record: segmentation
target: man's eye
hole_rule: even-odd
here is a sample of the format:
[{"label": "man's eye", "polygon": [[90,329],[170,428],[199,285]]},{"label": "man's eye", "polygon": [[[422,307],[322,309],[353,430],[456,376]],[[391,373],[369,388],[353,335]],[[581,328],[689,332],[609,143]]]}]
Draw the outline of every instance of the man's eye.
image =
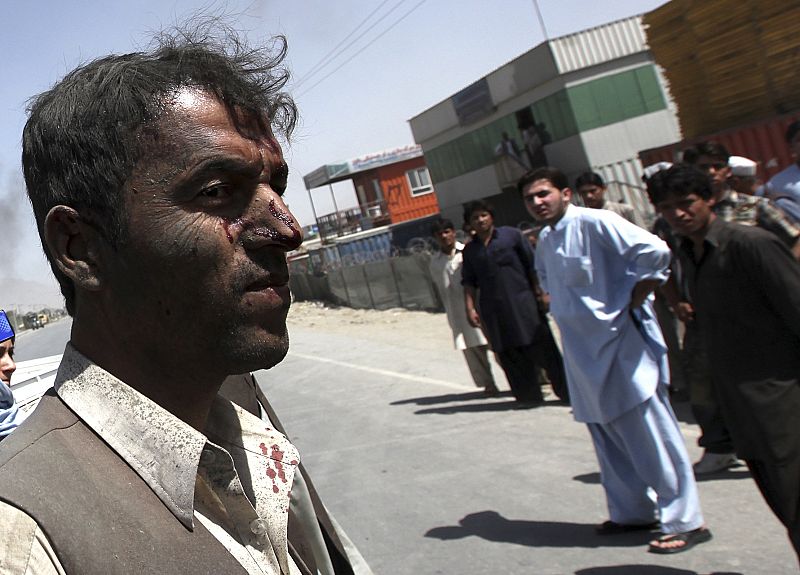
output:
[{"label": "man's eye", "polygon": [[226,184],[213,184],[202,189],[198,196],[204,198],[219,200],[228,198],[231,194],[230,186]]}]

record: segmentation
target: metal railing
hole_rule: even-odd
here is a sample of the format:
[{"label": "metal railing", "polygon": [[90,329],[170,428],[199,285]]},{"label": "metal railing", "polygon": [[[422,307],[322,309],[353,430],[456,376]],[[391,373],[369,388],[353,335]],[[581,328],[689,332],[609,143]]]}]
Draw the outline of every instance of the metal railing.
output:
[{"label": "metal railing", "polygon": [[357,207],[320,216],[317,220],[320,237],[324,241],[332,238],[339,237],[391,223],[390,217],[385,200],[379,200],[361,205]]}]

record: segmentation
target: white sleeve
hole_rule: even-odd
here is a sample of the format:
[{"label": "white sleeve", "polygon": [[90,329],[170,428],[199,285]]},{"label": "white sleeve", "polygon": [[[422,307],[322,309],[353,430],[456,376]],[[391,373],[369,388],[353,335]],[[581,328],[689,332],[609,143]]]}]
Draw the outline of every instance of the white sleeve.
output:
[{"label": "white sleeve", "polygon": [[33,519],[24,512],[4,502],[0,502],[0,572],[18,575],[67,575],[46,536]]},{"label": "white sleeve", "polygon": [[596,228],[600,241],[604,242],[627,262],[628,270],[634,274],[638,281],[653,279],[665,282],[669,275],[669,265],[672,257],[671,252],[667,244],[657,236],[610,211],[606,211],[595,221]]}]

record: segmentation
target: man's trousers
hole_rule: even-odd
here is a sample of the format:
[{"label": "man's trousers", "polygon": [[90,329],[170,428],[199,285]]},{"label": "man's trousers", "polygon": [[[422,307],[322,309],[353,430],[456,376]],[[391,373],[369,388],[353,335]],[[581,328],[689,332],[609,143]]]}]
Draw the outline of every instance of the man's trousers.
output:
[{"label": "man's trousers", "polygon": [[488,354],[488,345],[480,345],[466,348],[462,350],[473,380],[476,386],[483,388],[491,388],[495,387],[495,382],[491,370]]},{"label": "man's trousers", "polygon": [[677,420],[669,403],[666,385],[659,385],[655,394],[647,400],[608,423],[588,423],[600,466],[602,484],[606,493],[610,520],[622,524],[646,524],[660,519],[662,533],[676,533],[689,531],[702,526],[704,522],[692,467]]}]

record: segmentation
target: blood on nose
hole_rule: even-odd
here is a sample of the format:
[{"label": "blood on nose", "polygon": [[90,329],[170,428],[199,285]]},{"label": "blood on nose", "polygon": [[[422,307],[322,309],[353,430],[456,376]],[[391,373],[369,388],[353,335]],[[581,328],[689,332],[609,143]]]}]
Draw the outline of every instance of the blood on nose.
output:
[{"label": "blood on nose", "polygon": [[228,239],[232,244],[238,239],[246,249],[255,249],[267,245],[279,245],[288,251],[296,249],[301,245],[303,237],[298,225],[292,216],[281,208],[274,199],[270,199],[268,207],[268,214],[257,219],[252,215],[247,215],[231,220],[223,218],[222,223]]}]

